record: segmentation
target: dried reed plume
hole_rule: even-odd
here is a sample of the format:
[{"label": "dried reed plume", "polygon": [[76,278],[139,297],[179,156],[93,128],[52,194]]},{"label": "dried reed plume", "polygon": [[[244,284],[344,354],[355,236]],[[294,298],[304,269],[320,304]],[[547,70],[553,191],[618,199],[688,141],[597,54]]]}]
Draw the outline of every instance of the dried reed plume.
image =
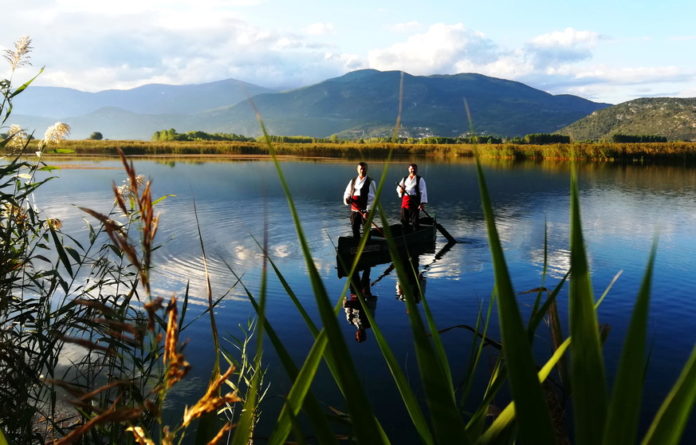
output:
[{"label": "dried reed plume", "polygon": [[31,51],[33,49],[31,45],[31,38],[28,36],[23,36],[15,42],[14,49],[10,49],[4,50],[3,56],[10,64],[12,71],[13,71],[22,66],[27,65],[32,65],[29,61],[30,56],[28,55]]},{"label": "dried reed plume", "polygon": [[211,382],[206,392],[203,396],[193,407],[185,409],[182,426],[187,427],[191,421],[202,416],[202,415],[216,411],[229,403],[241,402],[241,398],[233,391],[222,396],[216,396],[222,383],[232,374],[235,369],[233,365],[223,374],[218,376],[218,378]]},{"label": "dried reed plume", "polygon": [[166,371],[165,378],[165,383],[167,388],[175,384],[179,381],[186,375],[190,368],[190,364],[184,359],[184,355],[177,351],[179,329],[178,322],[178,314],[175,297],[173,297],[170,302],[167,308],[167,325],[165,337],[164,351],[163,360]]},{"label": "dried reed plume", "polygon": [[47,145],[53,143],[57,143],[65,139],[69,135],[71,131],[71,127],[66,123],[61,122],[57,122],[49,127],[47,129],[44,134],[43,143]]},{"label": "dried reed plume", "polygon": [[28,140],[28,136],[26,132],[18,125],[12,124],[8,131],[8,138],[10,139],[6,146],[11,148],[20,149],[24,148]]}]

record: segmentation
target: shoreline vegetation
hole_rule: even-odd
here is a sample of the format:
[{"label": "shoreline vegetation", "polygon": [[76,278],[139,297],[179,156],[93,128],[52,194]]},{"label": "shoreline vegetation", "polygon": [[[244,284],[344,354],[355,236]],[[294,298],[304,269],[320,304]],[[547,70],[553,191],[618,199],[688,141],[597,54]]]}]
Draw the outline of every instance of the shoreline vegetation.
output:
[{"label": "shoreline vegetation", "polygon": [[[498,144],[423,144],[380,142],[368,143],[346,142],[322,142],[300,143],[276,142],[274,146],[275,154],[282,157],[313,157],[380,160],[390,156],[394,158],[412,157],[451,160],[462,158],[473,158],[478,154],[480,158],[485,158],[540,161],[544,160],[561,161],[612,162],[643,162],[691,164],[696,162],[696,142],[638,143],[582,142],[538,145],[506,143]],[[267,145],[256,141],[199,141],[65,140],[44,151],[43,155],[60,157],[117,156],[119,149],[128,156],[145,157],[184,156],[266,157],[270,155]],[[22,150],[28,154],[34,154],[39,143],[33,141]]]}]

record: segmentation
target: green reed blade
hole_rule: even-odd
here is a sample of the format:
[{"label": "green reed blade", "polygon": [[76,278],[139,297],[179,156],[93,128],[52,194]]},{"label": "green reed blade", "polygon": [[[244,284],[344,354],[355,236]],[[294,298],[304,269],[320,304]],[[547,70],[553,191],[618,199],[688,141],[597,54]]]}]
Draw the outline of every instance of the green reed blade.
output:
[{"label": "green reed blade", "polygon": [[73,271],[70,261],[66,252],[64,249],[63,244],[59,239],[54,229],[50,228],[50,232],[57,252],[60,260],[63,265],[71,278],[75,277],[74,276]]},{"label": "green reed blade", "polygon": [[[315,342],[304,362],[301,376],[289,353],[267,319],[265,319],[266,328],[269,338],[274,346],[289,377],[295,382],[280,413],[269,443],[284,443],[292,429],[294,431],[294,420],[304,405],[308,415],[316,429],[317,436],[322,438],[321,443],[332,443],[335,439],[327,423],[320,406],[309,390],[323,355],[333,375],[335,375],[335,366],[326,345],[323,332],[319,332],[307,314],[307,322],[315,338]],[[274,269],[279,279],[284,285],[301,312],[305,314],[304,308],[297,298],[282,274],[275,266],[271,258],[267,256],[268,261]],[[229,264],[223,259],[224,264],[240,283],[255,310],[259,313],[260,308],[253,295]],[[264,247],[257,242],[264,252]],[[322,340],[318,341],[321,335]]]},{"label": "green reed blade", "polygon": [[635,443],[638,428],[644,378],[644,373],[637,370],[644,368],[646,357],[646,344],[651,284],[657,244],[655,240],[652,247],[645,275],[636,301],[619,362],[605,428],[603,443],[609,445],[623,442],[628,443]]},{"label": "green reed blade", "polygon": [[297,309],[300,313],[307,326],[315,338],[318,334],[319,330],[314,323],[302,304],[299,300],[287,281],[284,277],[280,270],[272,260],[269,256],[269,262],[284,289],[295,305]]},{"label": "green reed blade", "polygon": [[601,304],[613,286],[619,278],[622,275],[623,271],[620,271],[616,273],[603,293],[600,297],[596,302],[594,306],[596,310]]},{"label": "green reed blade", "polygon": [[570,352],[570,380],[572,395],[576,443],[583,444],[600,443],[606,418],[607,400],[605,375],[598,324],[588,262],[585,249],[582,231],[578,188],[575,169],[571,175],[570,212],[570,268],[572,272],[569,293],[570,336],[575,340]]},{"label": "green reed blade", "polygon": [[[418,287],[416,291],[420,293],[421,300],[424,310],[425,317],[430,331],[433,347],[438,360],[442,364],[441,368],[445,374],[445,382],[450,384],[450,392],[454,393],[454,388],[453,379],[451,373],[449,361],[436,324],[428,303],[428,301],[420,286],[420,282],[416,280]],[[413,273],[417,276],[418,271],[411,270],[409,273]],[[408,265],[412,270],[412,264]]]},{"label": "green reed blade", "polygon": [[[532,314],[527,330],[528,336],[531,342],[537,328],[552,305],[556,300],[557,296],[565,283],[571,272],[569,271],[564,276],[551,293],[543,304]],[[555,327],[560,333],[560,326]]]},{"label": "green reed blade", "polygon": [[[24,91],[25,89],[29,87],[38,76],[41,75],[45,68],[46,67],[41,67],[38,73],[33,77],[14,90],[12,93],[7,96],[8,100],[13,98]],[[7,119],[11,113],[7,112],[6,115],[5,119]],[[10,106],[11,108],[11,104],[9,104]]]},{"label": "green reed blade", "polygon": [[[431,421],[435,431],[437,443],[452,443],[465,444],[470,443],[465,430],[465,426],[457,407],[451,381],[447,381],[448,372],[443,369],[446,364],[439,360],[419,312],[411,286],[405,286],[406,302],[416,350],[416,356],[428,407],[430,411]],[[408,282],[408,273],[402,261],[390,230],[386,216],[382,210],[380,215],[391,257],[397,271],[398,278],[403,284]]]},{"label": "green reed blade", "polygon": [[[256,328],[256,349],[253,366],[254,372],[246,393],[241,417],[238,421],[235,430],[232,441],[232,445],[246,445],[253,441],[252,435],[257,419],[258,411],[257,406],[259,402],[259,390],[263,373],[260,372],[263,353],[264,329],[266,325],[266,319],[265,312],[267,296],[267,266],[266,255],[264,254],[259,295],[259,303],[257,311],[258,321]],[[267,232],[264,237],[264,245],[267,241]]]},{"label": "green reed blade", "polygon": [[374,433],[382,430],[373,413],[369,400],[366,395],[342,333],[335,313],[330,303],[326,290],[312,258],[289,187],[264,124],[259,117],[259,122],[286,198],[305,260],[306,266],[326,335],[336,366],[338,381],[343,390],[353,422],[355,435],[359,441],[367,443],[378,441]]},{"label": "green reed blade", "polygon": [[694,346],[690,356],[675,384],[659,409],[641,444],[646,445],[656,444],[665,445],[678,445],[696,401],[696,346]]},{"label": "green reed blade", "polygon": [[322,330],[317,336],[302,366],[299,371],[291,388],[287,395],[285,402],[272,433],[268,441],[271,445],[280,445],[284,444],[293,426],[291,417],[297,415],[300,411],[304,403],[319,366],[322,360],[323,353],[328,343],[326,331]]},{"label": "green reed blade", "polygon": [[474,442],[478,443],[481,435],[488,423],[487,419],[490,414],[490,409],[495,397],[505,382],[505,371],[503,367],[502,359],[499,358],[494,365],[490,374],[490,377],[485,390],[483,399],[479,403],[477,409],[471,416],[466,426],[470,437],[474,438]]},{"label": "green reed blade", "polygon": [[513,398],[518,407],[519,438],[523,443],[550,444],[554,442],[552,423],[536,373],[536,369],[531,349],[521,317],[508,271],[496,226],[489,194],[479,159],[477,157],[477,173],[483,210],[488,231],[489,246],[493,263],[497,296],[499,321],[504,354]]},{"label": "green reed blade", "polygon": [[[472,339],[472,354],[470,358],[467,373],[467,377],[462,386],[463,388],[460,399],[463,405],[466,400],[470,392],[472,386],[474,382],[475,375],[478,368],[483,350],[487,343],[486,340],[491,319],[494,303],[494,294],[492,293],[490,297],[486,314],[484,328],[477,346],[477,337],[475,334]],[[481,307],[477,316],[476,331],[478,332],[481,321]]]},{"label": "green reed blade", "polygon": [[[326,417],[319,403],[308,388],[308,393],[305,395],[304,406],[305,411],[315,429],[314,431],[320,443],[325,444],[337,443],[335,436],[331,430]],[[279,336],[275,331],[269,321],[265,319],[265,330],[279,357],[288,375],[292,381],[298,380],[299,371]],[[254,308],[258,313],[260,308],[251,292],[244,286],[247,295]],[[294,421],[296,413],[289,411],[290,420]]]},{"label": "green reed blade", "polygon": [[[487,444],[496,442],[500,435],[502,435],[513,422],[518,413],[514,402],[510,402],[498,416],[489,428],[481,437],[478,444]],[[548,376],[567,350],[571,343],[571,339],[566,339],[551,357],[538,373],[538,381],[543,382]]]}]

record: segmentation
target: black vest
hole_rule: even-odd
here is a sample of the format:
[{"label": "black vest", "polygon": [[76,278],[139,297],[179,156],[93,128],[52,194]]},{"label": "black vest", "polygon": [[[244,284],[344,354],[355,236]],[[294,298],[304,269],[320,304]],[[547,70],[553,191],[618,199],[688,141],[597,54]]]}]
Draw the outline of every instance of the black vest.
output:
[{"label": "black vest", "polygon": [[[419,185],[421,177],[417,175],[416,176],[416,183],[415,187],[416,193],[415,197],[416,197],[418,203],[420,203],[421,197],[421,195]],[[405,183],[408,177],[408,175],[403,178],[402,182],[404,190],[404,195],[405,193]]]},{"label": "black vest", "polygon": [[[355,203],[360,210],[365,210],[367,206],[369,190],[369,188],[371,181],[371,177],[367,176],[364,183],[362,188],[360,190],[360,194],[357,198],[357,202]],[[351,187],[352,193],[351,191],[352,196],[355,196],[355,183],[357,178],[355,176],[351,181]]]}]

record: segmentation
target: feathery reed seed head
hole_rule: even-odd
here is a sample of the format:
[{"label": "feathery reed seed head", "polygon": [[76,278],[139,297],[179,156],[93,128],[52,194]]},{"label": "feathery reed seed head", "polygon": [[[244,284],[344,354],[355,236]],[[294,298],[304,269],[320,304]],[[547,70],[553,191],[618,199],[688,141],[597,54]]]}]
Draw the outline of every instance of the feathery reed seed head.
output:
[{"label": "feathery reed seed head", "polygon": [[230,366],[226,372],[210,383],[206,392],[193,407],[185,409],[182,426],[187,426],[193,420],[202,416],[202,415],[216,411],[229,403],[235,403],[242,400],[234,391],[221,396],[216,395],[219,391],[221,385],[235,370],[235,366]]},{"label": "feathery reed seed head", "polygon": [[47,128],[45,132],[43,141],[45,144],[56,143],[60,141],[65,139],[70,133],[71,129],[70,125],[62,122],[56,122],[55,124]]},{"label": "feathery reed seed head", "polygon": [[13,148],[21,149],[25,146],[28,139],[27,133],[18,125],[12,124],[8,131],[8,137],[10,140],[7,145],[8,147]]},{"label": "feathery reed seed head", "polygon": [[10,49],[4,50],[3,56],[10,64],[12,71],[16,70],[19,67],[26,65],[31,65],[28,54],[33,49],[31,45],[31,38],[28,36],[23,36],[15,42],[14,49]]}]

